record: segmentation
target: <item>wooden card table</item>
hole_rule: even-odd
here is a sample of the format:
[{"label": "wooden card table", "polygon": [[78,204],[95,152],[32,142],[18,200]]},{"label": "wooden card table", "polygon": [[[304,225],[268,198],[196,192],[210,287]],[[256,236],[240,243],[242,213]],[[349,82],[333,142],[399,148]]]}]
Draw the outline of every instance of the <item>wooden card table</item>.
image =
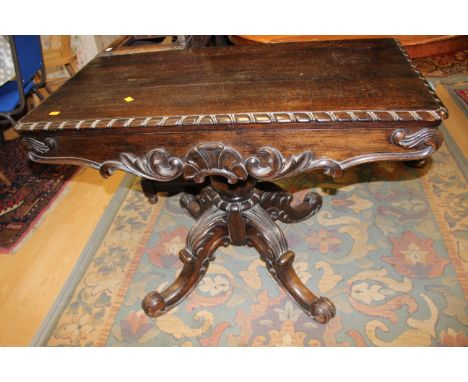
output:
[{"label": "wooden card table", "polygon": [[335,307],[329,299],[317,296],[305,286],[293,269],[294,253],[276,222],[296,223],[315,214],[322,204],[321,196],[311,191],[298,206],[291,206],[292,195],[283,190],[267,186],[269,182],[312,171],[339,178],[349,167],[377,161],[408,161],[419,164],[437,150],[443,141],[437,127],[447,115],[447,111],[398,43],[393,38],[213,48],[123,55],[103,55],[96,58],[41,105],[18,122],[16,129],[23,136],[31,161],[81,165],[97,169],[105,178],[118,169],[141,177],[144,191],[153,203],[157,200],[156,193],[163,182],[210,183],[198,194],[183,193],[179,204],[196,220],[180,253],[183,268],[174,282],[162,291],[149,293],[142,303],[145,313],[153,317],[163,314],[180,302],[201,281],[218,246],[247,245],[255,248],[272,276],[309,316],[324,324],[335,315]]}]

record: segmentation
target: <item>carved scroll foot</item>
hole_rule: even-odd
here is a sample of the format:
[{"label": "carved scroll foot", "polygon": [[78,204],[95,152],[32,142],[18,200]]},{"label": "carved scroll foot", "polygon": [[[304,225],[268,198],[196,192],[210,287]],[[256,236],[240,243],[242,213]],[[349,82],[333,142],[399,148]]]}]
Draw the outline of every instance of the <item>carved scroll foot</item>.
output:
[{"label": "carved scroll foot", "polygon": [[296,223],[304,220],[315,214],[322,207],[322,199],[320,195],[314,192],[307,193],[301,203],[295,206],[291,206],[293,196],[291,193],[284,191],[278,191],[274,192],[263,192],[260,200],[260,204],[267,212],[273,220],[279,220],[285,223]]},{"label": "carved scroll foot", "polygon": [[191,194],[185,193],[181,195],[180,202],[181,207],[191,216],[195,219],[197,219],[207,210],[213,205],[213,200],[217,193],[210,187],[206,187],[201,191],[199,195],[195,196]]},{"label": "carved scroll foot", "polygon": [[336,309],[334,305],[328,298],[324,297],[320,297],[320,298],[314,301],[311,305],[311,310],[313,311],[314,319],[318,322],[322,324],[328,323],[330,319],[336,316]]},{"label": "carved scroll foot", "polygon": [[254,247],[259,253],[261,258],[266,264],[268,270],[281,287],[288,293],[305,312],[319,323],[324,324],[334,317],[336,313],[335,307],[331,301],[324,297],[319,297],[310,291],[300,279],[292,266],[295,256],[294,252],[289,250],[287,242],[281,229],[276,225],[267,212],[257,205],[245,212],[247,232],[247,244]]},{"label": "carved scroll foot", "polygon": [[145,297],[142,302],[142,307],[144,311],[148,316],[152,317],[156,317],[162,314],[166,305],[164,299],[160,293],[156,291],[148,293]]},{"label": "carved scroll foot", "polygon": [[193,290],[203,277],[207,270],[209,263],[213,258],[213,254],[218,247],[222,245],[228,245],[229,241],[227,232],[226,213],[218,210],[214,207],[211,207],[192,228],[189,233],[186,242],[186,248],[180,251],[179,256],[183,264],[183,268],[174,282],[161,292],[151,292],[144,299],[142,303],[142,307],[146,314],[151,317],[156,317],[165,313],[180,302]]}]

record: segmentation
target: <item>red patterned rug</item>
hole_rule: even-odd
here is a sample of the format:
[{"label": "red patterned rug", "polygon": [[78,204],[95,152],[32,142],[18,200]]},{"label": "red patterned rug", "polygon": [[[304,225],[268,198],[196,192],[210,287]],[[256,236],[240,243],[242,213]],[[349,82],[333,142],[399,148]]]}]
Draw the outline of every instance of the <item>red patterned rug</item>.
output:
[{"label": "red patterned rug", "polygon": [[52,203],[62,190],[64,185],[77,170],[77,167],[60,165],[43,165],[30,162],[21,147],[18,140],[11,140],[0,144],[0,170],[12,182],[9,187],[2,183],[0,185],[0,253],[11,253],[33,226],[35,222]]},{"label": "red patterned rug", "polygon": [[445,77],[457,74],[464,74],[468,73],[468,50],[457,51],[452,53],[441,55],[412,59],[413,62],[425,77]]},{"label": "red patterned rug", "polygon": [[465,105],[468,106],[468,89],[458,89],[454,91],[459,97],[460,99],[464,101]]}]

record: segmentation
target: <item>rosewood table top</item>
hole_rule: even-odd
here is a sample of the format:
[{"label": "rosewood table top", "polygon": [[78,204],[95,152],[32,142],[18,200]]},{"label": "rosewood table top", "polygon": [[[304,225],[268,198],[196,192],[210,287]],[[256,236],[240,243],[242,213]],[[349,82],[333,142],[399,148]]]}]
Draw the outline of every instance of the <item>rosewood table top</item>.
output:
[{"label": "rosewood table top", "polygon": [[240,46],[119,55],[105,54],[96,58],[38,107],[20,120],[16,126],[28,148],[30,159],[39,162],[85,165],[99,170],[104,177],[119,169],[141,177],[143,190],[151,202],[157,201],[156,194],[162,182],[182,180],[201,184],[209,179],[212,184],[197,195],[183,194],[180,204],[197,222],[188,235],[186,248],[179,255],[185,267],[174,283],[163,291],[150,293],[143,302],[144,312],[154,317],[166,312],[188,294],[203,276],[216,248],[222,245],[249,245],[256,248],[274,278],[308,314],[319,322],[325,323],[335,315],[335,308],[327,298],[315,296],[299,279],[292,268],[294,256],[275,220],[291,223],[303,220],[317,212],[322,202],[319,194],[311,193],[296,208],[289,205],[292,196],[283,190],[255,187],[257,182],[267,182],[311,171],[319,171],[338,178],[348,167],[383,160],[396,160],[420,164],[438,149],[443,140],[437,127],[449,114],[428,83],[412,64],[403,48],[393,39],[358,40]]},{"label": "rosewood table top", "polygon": [[[168,126],[198,126],[222,124],[288,123],[292,122],[307,123],[358,121],[418,120],[431,121],[437,120],[446,112],[409,62],[396,40],[388,39],[363,40],[260,45],[200,49],[97,57],[44,103],[23,119],[17,128],[20,130],[30,129],[33,123],[40,122],[33,129],[39,129],[50,122],[49,129],[69,129]],[[50,116],[52,111],[60,111],[60,115]],[[133,97],[133,102],[124,102],[127,97]]]}]

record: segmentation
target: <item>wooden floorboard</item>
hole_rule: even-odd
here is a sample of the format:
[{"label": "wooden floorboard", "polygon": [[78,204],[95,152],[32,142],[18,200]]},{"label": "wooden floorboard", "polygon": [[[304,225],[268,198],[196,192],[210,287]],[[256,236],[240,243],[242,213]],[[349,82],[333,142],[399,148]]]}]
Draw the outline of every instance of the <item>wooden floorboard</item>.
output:
[{"label": "wooden floorboard", "polygon": [[64,193],[44,215],[31,233],[13,255],[0,255],[0,346],[25,346],[29,344],[60,291],[83,250],[89,238],[123,178],[123,173],[119,172],[107,180],[101,178],[97,170],[85,169],[74,177],[67,186]]}]

